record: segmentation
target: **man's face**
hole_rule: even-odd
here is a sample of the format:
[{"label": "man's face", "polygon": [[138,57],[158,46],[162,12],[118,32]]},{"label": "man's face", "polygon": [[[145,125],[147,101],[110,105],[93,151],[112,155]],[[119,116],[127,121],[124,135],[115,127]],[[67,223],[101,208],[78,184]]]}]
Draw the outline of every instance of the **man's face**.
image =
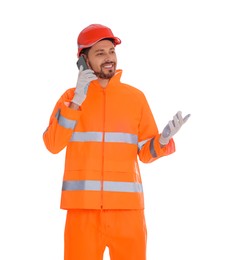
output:
[{"label": "man's face", "polygon": [[110,40],[103,40],[99,42],[92,46],[88,53],[88,62],[91,68],[95,73],[98,78],[104,79],[108,79],[112,78],[116,71],[117,59],[115,51],[115,48],[113,44]]}]

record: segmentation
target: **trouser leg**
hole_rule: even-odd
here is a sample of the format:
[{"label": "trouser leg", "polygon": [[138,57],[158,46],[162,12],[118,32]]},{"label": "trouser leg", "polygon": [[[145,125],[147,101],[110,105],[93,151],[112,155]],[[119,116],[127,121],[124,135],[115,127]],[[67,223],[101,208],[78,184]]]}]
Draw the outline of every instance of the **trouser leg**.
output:
[{"label": "trouser leg", "polygon": [[144,212],[143,210],[123,210],[119,211],[109,211],[107,221],[107,239],[111,260],[146,260],[146,251],[147,233]]},{"label": "trouser leg", "polygon": [[100,228],[100,211],[94,210],[69,210],[67,213],[66,220],[64,238],[64,260],[103,260],[103,253],[105,249],[105,246],[103,242],[102,235]]}]

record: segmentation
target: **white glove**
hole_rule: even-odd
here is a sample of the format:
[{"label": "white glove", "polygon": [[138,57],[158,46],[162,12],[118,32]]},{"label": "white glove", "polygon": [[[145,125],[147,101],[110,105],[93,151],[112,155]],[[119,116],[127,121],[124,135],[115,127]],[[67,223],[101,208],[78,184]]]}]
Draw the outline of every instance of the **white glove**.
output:
[{"label": "white glove", "polygon": [[97,79],[97,76],[95,75],[93,70],[89,69],[83,70],[83,66],[81,64],[80,68],[77,81],[76,86],[74,97],[73,96],[72,102],[80,106],[81,106],[83,102],[86,98],[88,87],[91,81]]},{"label": "white glove", "polygon": [[176,115],[172,118],[174,119],[170,121],[169,122],[165,127],[160,137],[159,142],[161,145],[165,145],[169,143],[169,141],[173,136],[174,135],[178,132],[182,125],[187,121],[190,116],[190,114],[186,115],[183,119],[182,114],[182,112],[180,111],[178,111]]}]

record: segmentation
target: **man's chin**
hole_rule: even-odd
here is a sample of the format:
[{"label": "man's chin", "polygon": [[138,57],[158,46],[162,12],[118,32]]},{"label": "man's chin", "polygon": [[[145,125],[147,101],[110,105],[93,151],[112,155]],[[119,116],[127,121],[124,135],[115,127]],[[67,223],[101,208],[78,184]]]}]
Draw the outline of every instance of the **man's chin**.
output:
[{"label": "man's chin", "polygon": [[110,70],[106,73],[101,71],[102,72],[95,72],[95,74],[98,78],[105,79],[110,79],[115,75],[115,71],[114,70]]}]

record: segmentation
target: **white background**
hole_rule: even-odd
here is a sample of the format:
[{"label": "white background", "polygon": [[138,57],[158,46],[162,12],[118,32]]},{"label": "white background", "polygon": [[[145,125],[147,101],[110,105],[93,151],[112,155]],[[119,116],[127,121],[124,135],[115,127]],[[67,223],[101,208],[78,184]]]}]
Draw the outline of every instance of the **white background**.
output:
[{"label": "white background", "polygon": [[[121,45],[116,47],[118,58],[118,67],[124,71],[122,80],[142,90],[146,94],[160,131],[178,110],[182,110],[183,114],[191,113],[191,117],[175,137],[177,152],[148,165],[140,164],[144,186],[148,232],[147,260],[206,260],[231,260],[231,202],[230,131],[231,43],[231,9],[228,0],[211,1],[200,0],[188,1],[182,0],[150,1],[146,0],[138,1],[57,1],[10,0],[0,2],[0,96],[1,126],[0,145],[1,153],[0,176],[0,204],[1,208],[0,221],[0,236],[1,242],[0,259],[9,260],[17,259],[32,260],[63,260],[63,233],[65,221],[65,212],[59,209],[60,193],[64,161],[64,151],[57,155],[50,154],[43,144],[42,135],[47,126],[50,115],[58,98],[66,89],[74,86],[77,78],[76,57],[76,40],[79,32],[91,23],[99,23],[109,26],[122,41]],[[104,259],[109,259],[107,250]]]}]

